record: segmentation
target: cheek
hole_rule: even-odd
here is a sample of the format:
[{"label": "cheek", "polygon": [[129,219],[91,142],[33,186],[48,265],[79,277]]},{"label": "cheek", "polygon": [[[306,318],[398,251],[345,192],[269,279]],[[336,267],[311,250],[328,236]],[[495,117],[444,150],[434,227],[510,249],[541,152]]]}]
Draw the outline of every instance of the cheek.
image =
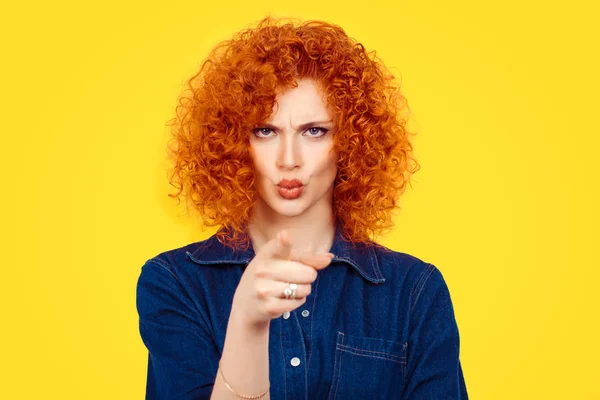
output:
[{"label": "cheek", "polygon": [[330,146],[329,148],[324,149],[318,153],[318,157],[316,157],[317,163],[315,169],[322,172],[326,172],[337,169],[336,160],[336,154],[330,154]]},{"label": "cheek", "polygon": [[268,162],[264,154],[259,151],[258,152],[251,146],[249,151],[252,161],[255,170],[259,177],[263,178],[267,170],[266,166]]},{"label": "cheek", "polygon": [[263,162],[257,162],[259,163],[255,163],[255,166],[256,172],[261,180],[265,180],[267,178],[268,172]]}]

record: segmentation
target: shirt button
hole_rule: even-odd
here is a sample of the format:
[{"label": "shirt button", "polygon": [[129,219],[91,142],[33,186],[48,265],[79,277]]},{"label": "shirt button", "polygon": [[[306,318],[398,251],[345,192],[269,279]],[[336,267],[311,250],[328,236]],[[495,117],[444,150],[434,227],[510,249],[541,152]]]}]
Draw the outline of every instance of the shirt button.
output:
[{"label": "shirt button", "polygon": [[304,317],[308,317],[309,315],[310,314],[308,310],[303,310],[301,314]]},{"label": "shirt button", "polygon": [[300,359],[297,357],[295,357],[291,359],[291,365],[295,367],[299,365],[300,365]]},{"label": "shirt button", "polygon": [[286,311],[285,313],[284,311],[283,318],[287,320],[290,316],[290,312],[288,311]]}]

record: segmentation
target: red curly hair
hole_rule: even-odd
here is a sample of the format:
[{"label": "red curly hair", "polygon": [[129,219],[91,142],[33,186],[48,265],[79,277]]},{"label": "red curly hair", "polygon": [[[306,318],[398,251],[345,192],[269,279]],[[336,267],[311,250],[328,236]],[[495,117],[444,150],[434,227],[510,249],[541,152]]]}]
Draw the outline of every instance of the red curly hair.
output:
[{"label": "red curly hair", "polygon": [[267,121],[272,112],[276,96],[282,90],[296,86],[298,78],[313,78],[319,83],[333,112],[334,134],[333,139],[338,171],[334,184],[333,205],[334,220],[340,221],[344,236],[351,242],[373,243],[372,237],[393,227],[392,213],[398,206],[396,201],[410,183],[410,176],[421,168],[413,156],[404,114],[408,109],[406,101],[394,83],[394,77],[373,52],[367,52],[362,44],[349,37],[341,27],[322,21],[300,21],[267,16],[253,28],[244,29],[214,48],[195,75],[190,78],[176,108],[176,117],[168,122],[173,134],[167,151],[174,165],[169,183],[178,191],[168,196],[179,199],[183,191],[189,205],[200,214],[205,226],[221,225],[216,237],[224,245],[248,248],[249,238],[245,230],[256,198],[255,171],[249,151],[249,132]]}]

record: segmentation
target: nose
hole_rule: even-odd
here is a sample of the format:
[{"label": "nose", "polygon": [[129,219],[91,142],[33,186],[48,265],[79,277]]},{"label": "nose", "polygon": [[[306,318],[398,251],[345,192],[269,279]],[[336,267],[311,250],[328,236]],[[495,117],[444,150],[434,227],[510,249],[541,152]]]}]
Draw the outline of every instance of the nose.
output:
[{"label": "nose", "polygon": [[295,135],[291,135],[281,134],[280,139],[278,146],[277,165],[279,168],[292,169],[300,165],[300,157],[298,145],[296,141]]}]

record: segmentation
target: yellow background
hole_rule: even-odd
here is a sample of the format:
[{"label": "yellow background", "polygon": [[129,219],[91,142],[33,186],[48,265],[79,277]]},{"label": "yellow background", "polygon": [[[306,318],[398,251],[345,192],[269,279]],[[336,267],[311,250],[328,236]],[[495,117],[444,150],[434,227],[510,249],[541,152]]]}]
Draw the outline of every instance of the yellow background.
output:
[{"label": "yellow background", "polygon": [[598,172],[598,92],[598,11],[578,0],[556,5],[546,2],[505,1],[494,4],[479,1],[297,2],[203,2],[199,1],[131,2],[110,0],[93,4],[77,1],[18,3],[3,6],[0,13],[2,113],[2,304],[0,399],[140,399],[144,396],[147,354],[139,336],[134,287],[144,261],[163,251],[208,237],[215,230],[203,231],[169,197],[165,157],[166,121],[171,118],[182,83],[195,71],[213,45],[271,12],[276,16],[323,19],[339,24],[351,35],[380,56],[400,80],[411,109],[417,159],[423,165],[403,199],[394,233],[379,240],[392,248],[415,255],[439,267],[451,290],[461,337],[461,359],[471,399],[599,399],[599,339]]}]

